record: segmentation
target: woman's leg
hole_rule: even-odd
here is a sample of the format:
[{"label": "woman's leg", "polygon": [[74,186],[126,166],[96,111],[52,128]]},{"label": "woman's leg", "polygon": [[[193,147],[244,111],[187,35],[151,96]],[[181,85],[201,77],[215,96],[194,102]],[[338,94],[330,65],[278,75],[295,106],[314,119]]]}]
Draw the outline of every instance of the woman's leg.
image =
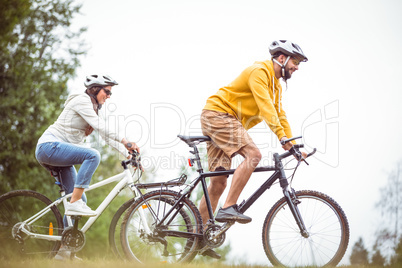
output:
[{"label": "woman's leg", "polygon": [[[72,183],[74,183],[73,195],[70,202],[73,203],[81,198],[85,188],[88,188],[93,175],[100,162],[100,153],[94,149],[68,143],[60,142],[49,142],[38,146],[36,153],[36,157],[41,164],[60,167],[69,167],[62,173],[65,173],[63,181],[67,188],[67,193],[71,193]],[[77,174],[72,166],[77,164],[82,164]]]}]

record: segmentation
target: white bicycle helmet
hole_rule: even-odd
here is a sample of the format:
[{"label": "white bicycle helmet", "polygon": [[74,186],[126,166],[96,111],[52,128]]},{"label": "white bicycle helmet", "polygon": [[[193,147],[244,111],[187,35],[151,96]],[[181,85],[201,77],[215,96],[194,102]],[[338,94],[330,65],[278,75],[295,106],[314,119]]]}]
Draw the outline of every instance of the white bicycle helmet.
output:
[{"label": "white bicycle helmet", "polygon": [[95,74],[93,75],[87,76],[85,81],[84,84],[87,89],[92,87],[95,86],[113,86],[118,85],[118,83],[108,75]]},{"label": "white bicycle helmet", "polygon": [[280,52],[288,56],[290,56],[294,57],[301,62],[306,62],[309,60],[308,59],[304,54],[301,48],[296,44],[288,40],[277,40],[272,42],[269,48],[269,52],[273,57],[276,53]]}]

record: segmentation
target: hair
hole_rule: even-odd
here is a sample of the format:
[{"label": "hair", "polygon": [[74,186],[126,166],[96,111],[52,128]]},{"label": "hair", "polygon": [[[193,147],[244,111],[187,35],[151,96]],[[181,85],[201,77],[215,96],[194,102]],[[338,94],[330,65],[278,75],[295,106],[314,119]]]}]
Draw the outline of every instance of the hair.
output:
[{"label": "hair", "polygon": [[283,55],[287,57],[289,55],[283,54],[285,53],[278,51],[280,52],[276,52],[273,56],[272,54],[272,59],[276,59],[280,56]]},{"label": "hair", "polygon": [[103,87],[101,86],[94,86],[89,88],[88,87],[87,92],[90,94],[94,96],[98,96],[97,95],[99,92]]}]

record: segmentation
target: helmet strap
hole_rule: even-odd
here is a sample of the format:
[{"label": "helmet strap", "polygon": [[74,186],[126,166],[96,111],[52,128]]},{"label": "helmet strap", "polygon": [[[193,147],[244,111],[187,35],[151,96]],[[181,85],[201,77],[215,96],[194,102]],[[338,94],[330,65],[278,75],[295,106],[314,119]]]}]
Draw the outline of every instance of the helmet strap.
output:
[{"label": "helmet strap", "polygon": [[98,114],[98,112],[102,107],[102,105],[98,103],[97,96],[100,91],[99,89],[96,94],[97,95],[90,94],[88,89],[84,92],[91,97],[91,102],[93,103],[93,107],[96,113]]},{"label": "helmet strap", "polygon": [[275,59],[272,60],[279,65],[281,67],[282,71],[281,76],[282,74],[282,78],[283,78],[287,77],[285,75],[285,68],[290,58],[290,56],[288,56],[287,59],[286,59],[284,64],[282,64]]}]

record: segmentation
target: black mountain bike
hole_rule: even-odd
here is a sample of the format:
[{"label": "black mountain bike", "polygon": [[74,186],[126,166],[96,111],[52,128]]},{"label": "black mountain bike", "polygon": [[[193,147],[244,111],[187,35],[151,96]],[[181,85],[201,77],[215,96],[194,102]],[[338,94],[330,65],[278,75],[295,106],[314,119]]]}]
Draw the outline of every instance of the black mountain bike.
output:
[{"label": "black mountain bike", "polygon": [[[200,142],[211,141],[208,136],[177,136],[190,146],[195,157],[190,161],[196,164],[199,175],[195,180],[179,191],[171,191],[166,186],[147,193],[138,198],[128,209],[122,222],[120,236],[123,250],[127,258],[143,262],[155,261],[160,262],[187,262],[193,260],[197,253],[202,253],[208,249],[221,246],[225,240],[227,231],[235,222],[226,222],[220,225],[215,223],[205,179],[207,177],[233,174],[235,170],[204,172],[201,163],[197,146]],[[239,205],[239,210],[243,213],[268,189],[278,180],[285,197],[278,200],[267,214],[262,231],[262,241],[265,252],[271,263],[276,266],[295,267],[312,266],[317,267],[337,265],[345,254],[349,240],[349,227],[347,218],[341,207],[330,197],[320,192],[307,190],[296,191],[290,186],[284,170],[282,160],[293,155],[299,162],[291,176],[292,180],[299,164],[304,161],[299,150],[304,145],[294,145],[291,150],[282,154],[274,153],[274,166],[257,167],[254,172],[265,172],[269,171],[274,172],[248,199]],[[202,184],[210,219],[204,227],[199,210],[189,198],[195,188],[200,182]],[[145,188],[150,188],[163,185],[160,183],[135,186]],[[285,141],[289,141],[302,137],[296,137]],[[308,157],[315,153],[315,149]]]}]

